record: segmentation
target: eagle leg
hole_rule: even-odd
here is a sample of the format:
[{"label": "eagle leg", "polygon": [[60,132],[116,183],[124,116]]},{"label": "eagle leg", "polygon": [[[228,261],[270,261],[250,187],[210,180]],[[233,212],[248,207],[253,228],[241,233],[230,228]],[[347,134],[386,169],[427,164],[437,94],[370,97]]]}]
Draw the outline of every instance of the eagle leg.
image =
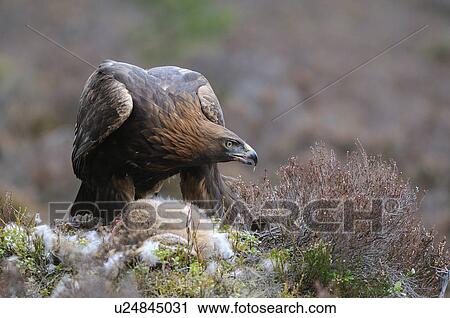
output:
[{"label": "eagle leg", "polygon": [[158,195],[162,188],[165,180],[164,179],[162,180],[157,182],[153,185],[150,186],[146,185],[146,187],[141,187],[136,189],[135,198],[136,200],[143,199],[149,196],[155,197],[158,196]]},{"label": "eagle leg", "polygon": [[232,197],[230,191],[222,178],[219,170],[217,164],[206,164],[201,166],[185,169],[180,172],[180,186],[183,197],[183,200],[192,202],[199,207],[208,211],[205,212],[210,216],[215,215],[221,217],[224,215],[224,211],[232,204]]}]

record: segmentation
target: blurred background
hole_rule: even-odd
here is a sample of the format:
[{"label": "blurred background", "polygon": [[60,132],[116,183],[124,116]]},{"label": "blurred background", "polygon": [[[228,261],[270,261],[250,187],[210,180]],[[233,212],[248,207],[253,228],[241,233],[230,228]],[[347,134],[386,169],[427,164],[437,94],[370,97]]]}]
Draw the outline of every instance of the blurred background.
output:
[{"label": "blurred background", "polygon": [[[322,140],[341,156],[354,149],[357,138],[370,154],[381,154],[383,158],[396,160],[405,177],[425,193],[421,209],[426,221],[444,234],[450,234],[450,0],[306,1],[233,0],[229,1],[188,0],[184,1],[105,1],[46,1],[0,0],[0,192],[12,191],[16,201],[32,210],[46,210],[47,201],[72,201],[79,184],[72,172],[70,154],[79,96],[86,80],[93,69],[30,31],[25,25],[30,24],[95,65],[107,58],[128,62],[147,68],[160,65],[176,65],[200,71],[209,79],[221,102],[227,125],[250,143],[258,151],[260,162],[256,170],[232,163],[222,165],[223,173],[257,181],[266,173],[275,179],[275,169],[293,155],[308,157],[310,145]],[[426,24],[428,28],[312,100],[274,122],[272,118],[398,40]],[[173,181],[164,189],[176,197],[177,181]]]}]

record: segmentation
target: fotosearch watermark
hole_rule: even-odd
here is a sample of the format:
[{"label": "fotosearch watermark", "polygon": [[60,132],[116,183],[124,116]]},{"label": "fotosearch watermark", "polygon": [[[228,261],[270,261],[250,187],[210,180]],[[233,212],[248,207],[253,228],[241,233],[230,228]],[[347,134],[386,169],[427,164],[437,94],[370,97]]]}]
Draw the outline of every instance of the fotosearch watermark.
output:
[{"label": "fotosearch watermark", "polygon": [[[66,221],[94,228],[100,225],[121,222],[128,230],[137,231],[143,231],[153,229],[177,230],[184,229],[194,222],[197,230],[209,230],[214,219],[224,224],[241,224],[248,225],[257,224],[266,226],[277,225],[291,231],[295,231],[305,227],[312,232],[333,233],[354,233],[360,224],[368,227],[372,233],[382,233],[384,219],[403,213],[399,200],[394,198],[374,198],[367,202],[364,208],[359,208],[357,203],[353,200],[321,199],[312,201],[301,206],[297,202],[286,200],[278,200],[266,201],[258,206],[250,206],[239,200],[233,202],[225,212],[219,201],[199,201],[188,203],[176,200],[168,200],[160,201],[146,200],[130,202],[112,201],[88,202],[49,202],[49,215],[51,223]],[[68,215],[70,210],[75,211],[72,216]]]}]

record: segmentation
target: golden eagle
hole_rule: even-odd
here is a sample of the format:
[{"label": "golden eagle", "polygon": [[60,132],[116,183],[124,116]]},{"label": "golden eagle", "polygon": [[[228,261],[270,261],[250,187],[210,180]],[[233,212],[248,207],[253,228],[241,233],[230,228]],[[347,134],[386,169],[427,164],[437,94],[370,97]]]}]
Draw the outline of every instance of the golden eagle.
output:
[{"label": "golden eagle", "polygon": [[233,132],[225,128],[222,110],[218,100],[207,79],[201,73],[173,66],[156,67],[147,70],[130,64],[108,60],[104,60],[87,81],[82,92],[75,130],[72,157],[73,171],[82,183],[70,212],[72,217],[79,212],[89,210],[84,203],[111,201],[129,202],[143,198],[152,193],[157,193],[161,187],[164,180],[176,174],[180,174],[180,186],[184,201],[214,200],[218,202],[230,201],[230,194],[217,166],[218,162],[238,161],[251,165],[257,165],[257,154],[249,145]]}]

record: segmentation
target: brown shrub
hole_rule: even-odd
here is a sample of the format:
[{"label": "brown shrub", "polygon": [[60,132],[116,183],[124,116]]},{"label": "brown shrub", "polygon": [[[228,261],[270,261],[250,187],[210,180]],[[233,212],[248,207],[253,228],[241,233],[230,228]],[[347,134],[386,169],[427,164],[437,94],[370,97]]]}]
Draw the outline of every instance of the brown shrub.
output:
[{"label": "brown shrub", "polygon": [[[344,161],[337,160],[333,151],[319,144],[311,148],[312,156],[307,162],[300,162],[295,158],[291,158],[288,163],[279,169],[280,182],[275,185],[267,178],[260,184],[249,184],[241,180],[236,185],[236,195],[246,203],[253,216],[253,220],[260,228],[262,238],[266,240],[269,247],[278,246],[297,250],[301,253],[320,241],[331,245],[334,265],[351,270],[364,280],[369,280],[374,277],[385,277],[392,286],[401,281],[402,289],[401,294],[405,296],[434,296],[439,294],[439,278],[436,274],[436,268],[444,268],[450,264],[449,252],[445,247],[445,242],[437,242],[433,231],[426,230],[417,214],[419,206],[418,189],[413,188],[409,182],[404,180],[394,161],[384,161],[379,157],[368,156],[360,144],[358,152],[348,153]],[[316,220],[320,222],[342,222],[343,214],[343,201],[350,200],[357,211],[370,210],[372,199],[381,199],[383,204],[382,232],[372,231],[369,222],[356,222],[354,232],[344,232],[342,225],[335,233],[311,231],[303,212],[308,203],[321,199],[336,200],[340,202],[336,210],[317,211]],[[296,203],[300,210],[300,216],[293,227],[293,220],[289,218],[275,221],[278,228],[274,231],[272,222],[277,213],[271,218],[261,208],[266,202],[272,200],[285,200]],[[395,210],[387,210],[386,203],[395,205]],[[280,208],[278,215],[283,213]]]}]

